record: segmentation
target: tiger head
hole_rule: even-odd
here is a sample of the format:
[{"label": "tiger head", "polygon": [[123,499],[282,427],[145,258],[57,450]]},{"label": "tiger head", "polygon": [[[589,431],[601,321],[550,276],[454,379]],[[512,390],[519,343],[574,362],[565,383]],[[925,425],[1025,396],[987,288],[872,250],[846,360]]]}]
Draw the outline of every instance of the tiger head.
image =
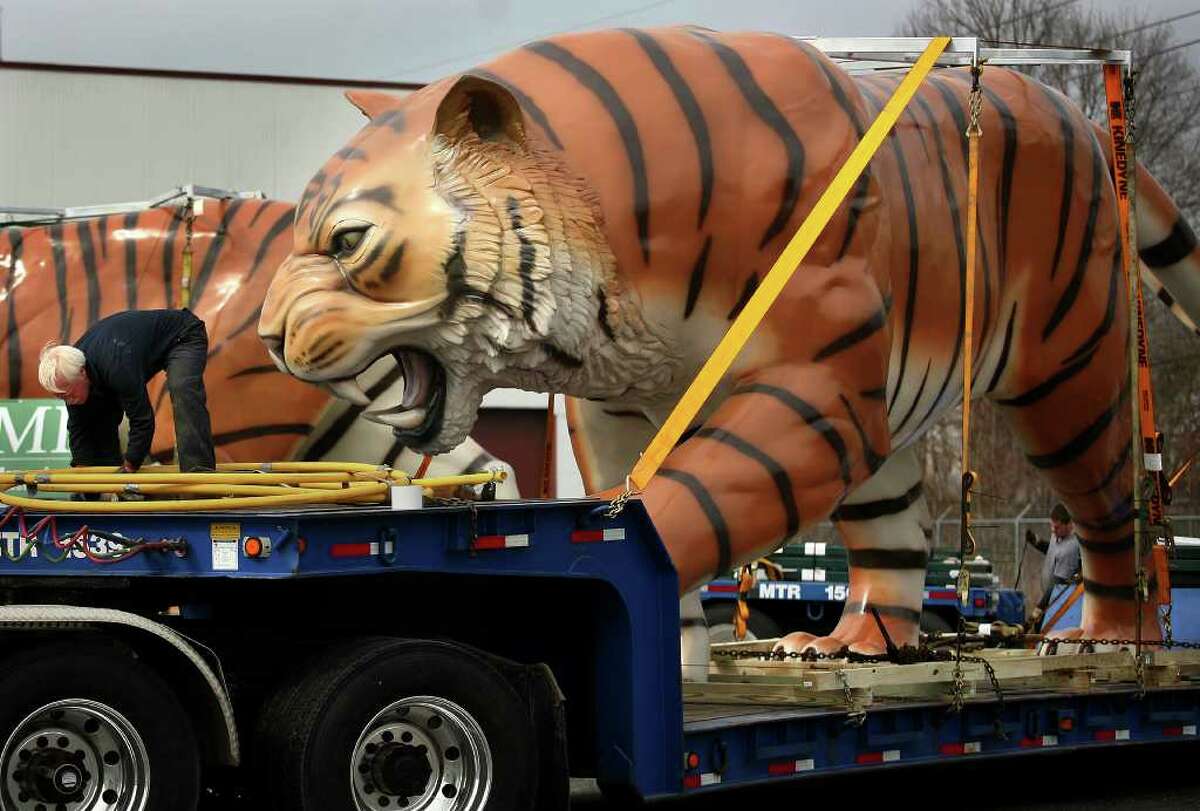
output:
[{"label": "tiger head", "polygon": [[[297,208],[293,252],[277,270],[263,305],[258,331],[279,368],[303,380],[327,385],[335,394],[365,406],[369,401],[356,378],[384,357],[401,365],[406,384],[401,402],[374,404],[363,416],[390,425],[406,446],[428,452],[447,451],[468,436],[484,393],[497,385],[567,392],[579,389],[575,381],[598,331],[597,306],[615,308],[619,298],[612,254],[602,233],[598,204],[549,147],[528,132],[518,103],[504,87],[484,78],[466,76],[432,85],[402,100],[376,93],[351,93],[351,99],[371,121],[312,178]],[[605,392],[622,382],[602,381]]]}]

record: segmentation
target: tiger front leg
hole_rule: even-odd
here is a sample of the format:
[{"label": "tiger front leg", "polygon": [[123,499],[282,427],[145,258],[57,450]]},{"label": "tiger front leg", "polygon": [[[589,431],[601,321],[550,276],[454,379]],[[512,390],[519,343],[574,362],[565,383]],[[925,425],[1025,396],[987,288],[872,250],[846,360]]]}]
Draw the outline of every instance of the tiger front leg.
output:
[{"label": "tiger front leg", "polygon": [[707,421],[688,440],[673,450],[642,496],[678,572],[681,594],[716,576],[727,576],[733,566],[773,551],[781,541],[828,516],[845,495],[865,479],[886,453],[887,434],[883,401],[872,396],[880,381],[859,381],[860,372],[845,376],[830,364],[775,366],[744,376]]},{"label": "tiger front leg", "polygon": [[917,645],[929,548],[923,528],[929,516],[922,492],[921,466],[911,446],[895,453],[831,515],[847,548],[850,571],[850,588],[840,621],[830,635],[821,638],[805,632],[792,633],[781,639],[776,649],[788,652],[799,652],[810,649],[825,654],[847,649],[862,654],[881,654],[887,648],[880,625],[895,646]]}]

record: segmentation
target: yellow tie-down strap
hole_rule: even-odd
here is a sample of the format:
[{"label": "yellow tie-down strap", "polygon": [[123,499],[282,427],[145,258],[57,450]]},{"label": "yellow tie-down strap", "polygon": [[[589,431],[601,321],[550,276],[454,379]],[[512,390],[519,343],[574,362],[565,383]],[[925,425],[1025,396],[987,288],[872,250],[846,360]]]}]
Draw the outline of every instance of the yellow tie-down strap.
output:
[{"label": "yellow tie-down strap", "polygon": [[656,435],[644,451],[629,477],[632,488],[643,490],[681,437],[783,289],[852,188],[950,41],[950,37],[935,37],[915,63],[824,192],[681,398]]}]

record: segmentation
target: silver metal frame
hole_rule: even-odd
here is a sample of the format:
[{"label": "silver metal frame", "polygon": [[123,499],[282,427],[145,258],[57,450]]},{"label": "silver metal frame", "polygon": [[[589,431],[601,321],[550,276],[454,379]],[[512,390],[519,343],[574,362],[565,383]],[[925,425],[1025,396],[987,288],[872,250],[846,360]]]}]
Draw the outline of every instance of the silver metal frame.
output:
[{"label": "silver metal frame", "polygon": [[[988,47],[984,38],[972,37],[954,37],[935,64],[942,66],[961,66],[977,64],[981,61],[995,66],[1118,64],[1128,67],[1133,63],[1129,50],[1050,47],[1036,46]],[[861,72],[901,67],[915,62],[933,39],[929,37],[794,37],[817,48],[850,72]]]},{"label": "silver metal frame", "polygon": [[233,199],[264,199],[264,193],[258,190],[248,191],[229,190],[193,184],[188,184],[171,189],[148,200],[61,208],[34,208],[14,206],[0,206],[0,224],[40,225],[76,219],[142,211],[167,205],[179,201],[178,205],[186,205],[187,201],[203,198],[224,200]]}]

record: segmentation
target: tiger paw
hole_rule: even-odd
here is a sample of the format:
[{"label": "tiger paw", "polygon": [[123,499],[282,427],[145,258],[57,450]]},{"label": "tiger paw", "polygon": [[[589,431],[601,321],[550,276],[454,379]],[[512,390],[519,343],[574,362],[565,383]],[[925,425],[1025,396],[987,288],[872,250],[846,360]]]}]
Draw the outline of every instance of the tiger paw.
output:
[{"label": "tiger paw", "polygon": [[777,642],[774,651],[786,653],[800,653],[811,652],[827,656],[848,650],[853,653],[865,655],[875,655],[884,654],[886,647],[878,630],[872,636],[869,632],[858,637],[838,635],[836,631],[833,635],[819,637],[805,632],[794,632],[783,637]]}]

